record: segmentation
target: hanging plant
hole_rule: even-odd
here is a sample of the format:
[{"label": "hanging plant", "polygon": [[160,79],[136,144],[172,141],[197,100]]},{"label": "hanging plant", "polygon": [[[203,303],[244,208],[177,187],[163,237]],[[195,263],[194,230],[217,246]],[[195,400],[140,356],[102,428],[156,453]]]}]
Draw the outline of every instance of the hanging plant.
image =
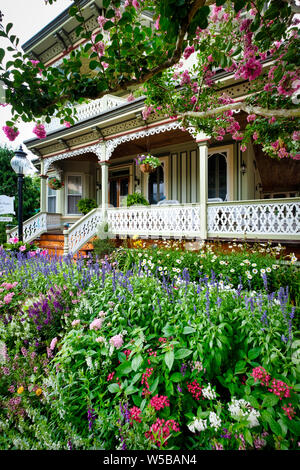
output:
[{"label": "hanging plant", "polygon": [[54,189],[52,190],[57,190],[61,189],[64,185],[64,183],[55,177],[50,177],[48,180],[48,184],[49,188]]},{"label": "hanging plant", "polygon": [[161,166],[161,162],[159,158],[155,157],[150,154],[146,154],[148,155],[138,155],[136,159],[135,158],[136,163],[140,168],[142,172],[146,173],[150,173],[154,171],[157,167]]}]

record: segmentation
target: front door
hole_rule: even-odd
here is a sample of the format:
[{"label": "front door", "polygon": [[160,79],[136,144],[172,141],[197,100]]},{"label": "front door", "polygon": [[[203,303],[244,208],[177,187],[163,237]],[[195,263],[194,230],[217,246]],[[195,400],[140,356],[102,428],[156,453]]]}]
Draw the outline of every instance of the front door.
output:
[{"label": "front door", "polygon": [[124,203],[123,204],[124,199],[128,196],[129,182],[129,176],[124,176],[120,177],[111,177],[109,180],[109,204],[110,204],[115,207],[119,207],[123,205]]}]

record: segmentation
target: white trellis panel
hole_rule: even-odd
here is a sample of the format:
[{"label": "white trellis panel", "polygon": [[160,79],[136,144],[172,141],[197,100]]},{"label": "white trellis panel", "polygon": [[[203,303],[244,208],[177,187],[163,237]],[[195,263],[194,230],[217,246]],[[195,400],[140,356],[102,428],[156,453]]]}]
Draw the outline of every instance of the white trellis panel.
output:
[{"label": "white trellis panel", "polygon": [[[56,228],[60,227],[60,221],[61,215],[52,213],[38,213],[26,221],[23,225],[23,242],[29,242],[39,237],[43,233],[47,232],[47,230]],[[9,237],[18,237],[18,227],[14,227],[9,233]]]}]

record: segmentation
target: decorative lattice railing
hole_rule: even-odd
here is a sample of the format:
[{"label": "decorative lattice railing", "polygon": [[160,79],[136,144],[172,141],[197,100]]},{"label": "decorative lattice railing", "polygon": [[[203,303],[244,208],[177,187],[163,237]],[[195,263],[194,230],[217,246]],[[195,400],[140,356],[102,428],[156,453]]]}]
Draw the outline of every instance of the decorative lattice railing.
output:
[{"label": "decorative lattice railing", "polygon": [[96,235],[98,227],[102,220],[102,213],[101,209],[97,208],[87,214],[78,221],[73,225],[71,226],[69,230],[64,231],[65,239],[65,253],[75,253],[86,243],[93,237]]},{"label": "decorative lattice railing", "polygon": [[[99,115],[99,114],[121,105],[126,101],[124,98],[116,97],[109,95],[104,96],[104,97],[76,106],[77,113],[76,116],[76,122],[80,122],[95,116]],[[49,132],[65,127],[63,123],[62,125],[59,118],[54,117],[50,123],[45,123],[45,128],[47,132]]]},{"label": "decorative lattice railing", "polygon": [[[42,234],[52,229],[59,228],[61,223],[61,214],[47,213],[38,213],[23,223],[23,242],[29,242],[37,238]],[[8,238],[18,237],[18,227],[14,227],[13,229],[7,231]]]},{"label": "decorative lattice railing", "polygon": [[107,211],[107,218],[110,229],[114,234],[125,235],[152,236],[159,236],[168,237],[168,236],[193,238],[199,235],[200,226],[199,205],[195,204],[185,204],[187,205],[153,206],[133,206],[129,208],[109,208]]},{"label": "decorative lattice railing", "polygon": [[207,228],[208,236],[216,236],[239,237],[244,236],[247,238],[278,238],[282,239],[289,238],[297,238],[300,234],[300,198],[295,198],[291,199],[281,199],[244,201],[220,203],[207,203]]}]

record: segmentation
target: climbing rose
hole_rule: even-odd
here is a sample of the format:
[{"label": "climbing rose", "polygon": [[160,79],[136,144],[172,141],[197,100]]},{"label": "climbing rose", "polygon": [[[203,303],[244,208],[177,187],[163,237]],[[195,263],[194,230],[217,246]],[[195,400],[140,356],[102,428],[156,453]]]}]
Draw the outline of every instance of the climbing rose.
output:
[{"label": "climbing rose", "polygon": [[19,131],[15,128],[14,128],[7,126],[3,126],[2,128],[6,136],[10,141],[14,141],[19,134]]}]

